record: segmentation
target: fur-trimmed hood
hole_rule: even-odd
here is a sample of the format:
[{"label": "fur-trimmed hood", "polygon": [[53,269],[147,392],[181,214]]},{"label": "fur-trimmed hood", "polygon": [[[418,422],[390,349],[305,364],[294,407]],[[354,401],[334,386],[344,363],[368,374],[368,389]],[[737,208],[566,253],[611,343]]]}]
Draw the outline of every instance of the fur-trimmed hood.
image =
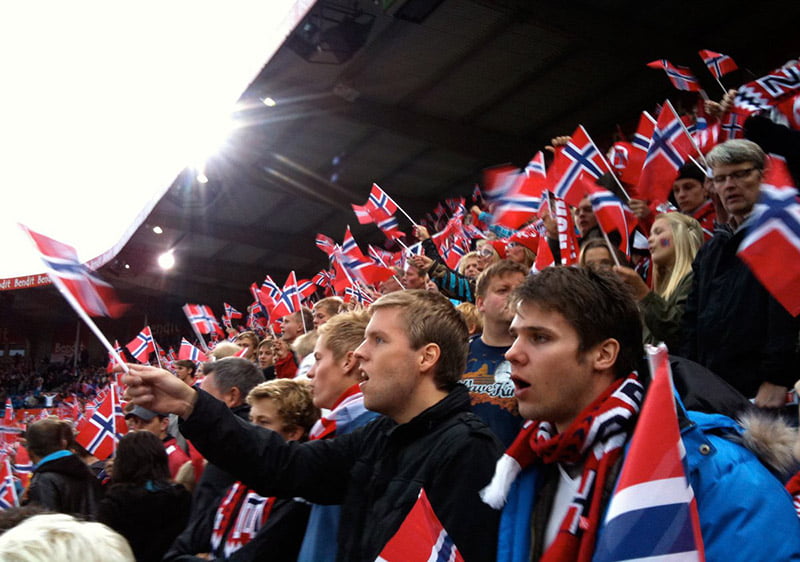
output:
[{"label": "fur-trimmed hood", "polygon": [[782,418],[773,414],[753,409],[741,415],[737,421],[741,424],[743,431],[741,435],[733,439],[754,453],[760,461],[777,474],[787,478],[797,470],[800,457],[800,443],[798,443],[798,430],[790,425]]}]

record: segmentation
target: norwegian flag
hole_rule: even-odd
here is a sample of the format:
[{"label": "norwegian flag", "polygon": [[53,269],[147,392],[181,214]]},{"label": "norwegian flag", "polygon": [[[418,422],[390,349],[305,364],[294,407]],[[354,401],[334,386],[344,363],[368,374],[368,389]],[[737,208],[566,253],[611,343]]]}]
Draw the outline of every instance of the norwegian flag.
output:
[{"label": "norwegian flag", "polygon": [[237,310],[226,302],[223,302],[224,308],[225,316],[231,320],[236,319],[241,319],[243,315]]},{"label": "norwegian flag", "polygon": [[552,186],[552,190],[557,198],[564,200],[570,205],[577,206],[590,185],[594,185],[597,179],[609,170],[602,155],[593,142],[581,124],[575,131],[566,145],[557,149],[556,155],[548,173],[548,178]]},{"label": "norwegian flag", "polygon": [[723,142],[728,140],[744,138],[744,121],[746,120],[746,116],[733,112],[729,112],[724,115],[721,122],[719,125],[719,142]]},{"label": "norwegian flag", "polygon": [[368,243],[368,256],[373,260],[376,265],[387,267],[399,260],[400,258],[392,252],[374,246]]},{"label": "norwegian flag", "polygon": [[700,50],[699,54],[711,74],[717,79],[718,79],[725,74],[737,70],[738,67],[732,58],[723,54],[708,50]]},{"label": "norwegian flag", "polygon": [[[377,266],[368,258],[364,255],[356,243],[348,226],[346,231],[341,249],[334,252],[334,256],[339,263],[353,279],[360,281],[366,285],[376,285],[392,276],[393,272],[388,268]],[[336,286],[337,290],[343,291],[345,286]]]},{"label": "norwegian flag", "polygon": [[518,189],[518,184],[524,181],[525,176],[519,172],[518,168],[508,165],[497,166],[484,170],[483,175],[484,192],[487,203],[492,205],[502,200]]},{"label": "norwegian flag", "polygon": [[321,270],[312,278],[311,282],[315,285],[321,290],[325,291],[331,288],[332,284],[332,275],[330,271],[326,270]]},{"label": "norwegian flag", "polygon": [[[109,373],[113,372],[117,362],[117,361],[109,351],[108,356],[108,363],[106,368],[106,372]],[[120,358],[124,358],[125,356],[122,347],[116,339],[114,342],[114,348]]]},{"label": "norwegian flag", "polygon": [[375,183],[373,183],[367,203],[367,207],[372,211],[377,211],[384,215],[393,215],[397,212],[398,208],[394,201]]},{"label": "norwegian flag", "polygon": [[38,233],[23,225],[19,225],[29,235],[36,247],[51,279],[68,300],[73,300],[90,316],[120,317],[129,306],[119,302],[111,285],[103,281],[91,270],[85,265],[79,263],[75,248]]},{"label": "norwegian flag", "polygon": [[302,298],[294,270],[289,273],[283,287],[283,293],[286,298],[290,299],[292,304],[290,313],[301,309],[302,305]]},{"label": "norwegian flag", "polygon": [[151,353],[155,352],[155,343],[149,326],[145,326],[145,327],[126,347],[132,356],[141,363],[147,363]]},{"label": "norwegian flag", "polygon": [[696,153],[692,140],[689,136],[682,121],[675,111],[671,103],[667,100],[661,110],[645,160],[637,191],[642,199],[652,202],[663,202],[667,200],[679,168],[687,161],[689,155]]},{"label": "norwegian flag", "polygon": [[766,157],[764,175],[762,181],[762,185],[768,185],[779,189],[796,188],[795,184],[787,165],[785,158],[779,155],[769,153]]},{"label": "norwegian flag", "polygon": [[399,229],[397,220],[395,214],[398,208],[394,202],[378,185],[373,183],[368,199],[365,205],[361,206],[353,204],[352,207],[360,224],[375,223],[384,233],[390,239],[398,239],[403,237],[404,235]]},{"label": "norwegian flag", "polygon": [[97,407],[81,421],[77,428],[76,441],[101,460],[105,460],[113,453],[118,440],[127,430],[121,408],[118,403],[112,386],[104,394]]},{"label": "norwegian flag", "polygon": [[696,499],[685,472],[684,463],[685,451],[677,419],[673,386],[666,348],[663,344],[657,350],[650,347],[649,352],[653,380],[645,398],[628,453],[622,467],[616,490],[610,500],[605,518],[605,529],[596,546],[593,559],[600,562],[667,559],[686,561],[701,561],[705,559]]},{"label": "norwegian flag", "polygon": [[688,67],[678,66],[674,65],[665,59],[660,59],[646,64],[651,68],[664,70],[672,84],[677,90],[698,92],[702,89],[698,81],[694,76]]},{"label": "norwegian flag", "polygon": [[656,120],[647,112],[643,110],[636,131],[631,142],[618,142],[613,144],[609,154],[609,162],[616,172],[621,181],[631,186],[637,186],[656,124]]},{"label": "norwegian flag", "polygon": [[0,461],[0,510],[8,509],[19,506],[19,499],[17,495],[10,463],[7,455],[3,455]]},{"label": "norwegian flag", "polygon": [[439,561],[446,562],[464,562],[461,554],[436,515],[424,490],[421,488],[417,500],[395,534],[386,544],[379,555],[375,562]]},{"label": "norwegian flag", "polygon": [[282,298],[282,290],[272,278],[268,274],[262,283],[261,289],[260,291],[261,297],[255,299],[257,300],[266,306],[271,307]]},{"label": "norwegian flag", "polygon": [[755,205],[750,227],[738,250],[737,254],[750,268],[753,273],[770,293],[779,302],[794,316],[800,315],[800,293],[797,289],[800,284],[800,202],[797,197],[797,191],[792,188],[779,188],[764,184],[761,188],[759,203]]},{"label": "norwegian flag", "polygon": [[182,308],[189,322],[202,334],[209,334],[216,333],[222,336],[224,334],[211,308],[207,305],[191,304],[186,303]]},{"label": "norwegian flag", "polygon": [[14,456],[14,461],[12,465],[12,471],[15,476],[20,479],[24,487],[28,486],[32,475],[34,466],[29,456],[27,449],[23,446],[17,446]]},{"label": "norwegian flag", "polygon": [[636,216],[622,201],[609,191],[599,187],[593,187],[587,195],[600,228],[607,234],[617,230],[621,237],[619,248],[625,255],[629,254],[629,236],[637,224]]},{"label": "norwegian flag", "polygon": [[343,302],[357,302],[362,305],[368,305],[375,301],[373,298],[356,285],[352,285],[345,287]]},{"label": "norwegian flag", "polygon": [[547,187],[547,180],[543,152],[539,151],[526,167],[523,173],[516,172],[520,177],[519,181],[514,181],[510,189],[502,196],[494,201],[493,219],[495,224],[501,225],[513,229],[518,229],[538,212],[541,202],[542,193]]},{"label": "norwegian flag", "polygon": [[800,61],[793,65],[780,68],[767,75],[740,87],[734,99],[734,105],[737,113],[749,114],[758,111],[768,109],[797,94],[800,90]]},{"label": "norwegian flag", "polygon": [[330,257],[337,245],[331,238],[319,233],[316,236],[315,242],[318,248],[324,252]]}]

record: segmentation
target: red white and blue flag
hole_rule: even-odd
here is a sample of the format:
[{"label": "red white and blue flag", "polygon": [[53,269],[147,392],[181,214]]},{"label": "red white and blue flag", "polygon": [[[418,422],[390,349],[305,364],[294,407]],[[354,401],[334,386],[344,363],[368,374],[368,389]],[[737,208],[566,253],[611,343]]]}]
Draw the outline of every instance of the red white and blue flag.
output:
[{"label": "red white and blue flag", "polygon": [[660,59],[646,64],[651,68],[664,70],[672,84],[675,88],[684,91],[691,91],[698,92],[702,89],[698,81],[694,76],[688,67],[674,65],[665,59]]},{"label": "red white and blue flag", "polygon": [[[113,372],[115,367],[118,362],[110,352],[108,354],[108,362],[106,370],[109,373]],[[124,358],[125,356],[122,347],[116,339],[114,342],[114,348],[120,358]]]},{"label": "red white and blue flag", "polygon": [[363,206],[352,204],[353,209],[360,224],[375,223],[384,233],[390,239],[397,239],[403,237],[403,233],[399,230],[398,223],[395,214],[397,210],[397,206],[394,202],[377,184],[373,184],[367,201]]},{"label": "red white and blue flag", "polygon": [[794,317],[800,314],[800,234],[800,203],[795,188],[780,188],[764,184],[761,188],[760,198],[755,207],[747,233],[739,247],[737,254],[750,268],[752,272],[777,301],[781,303]]},{"label": "red white and blue flag", "polygon": [[396,533],[386,544],[375,562],[399,562],[420,561],[463,562],[462,557],[453,541],[434,512],[425,492],[422,488],[417,500]]},{"label": "red white and blue flag", "polygon": [[0,461],[0,510],[8,509],[19,506],[19,499],[17,495],[10,463],[7,455],[3,455]]},{"label": "red white and blue flag", "polygon": [[76,441],[99,459],[104,461],[114,452],[115,446],[120,436],[128,431],[112,385],[106,392],[96,408],[80,422],[77,428]]},{"label": "red white and blue flag", "polygon": [[595,185],[596,180],[609,170],[606,161],[586,131],[581,124],[575,131],[567,144],[557,149],[555,157],[547,175],[551,185],[552,190],[556,197],[565,201],[572,206],[577,206],[590,186]]},{"label": "red white and blue flag", "polygon": [[318,233],[315,238],[315,242],[318,248],[324,252],[330,257],[337,245],[331,238],[322,234]]},{"label": "red white and blue flag", "polygon": [[2,424],[6,427],[11,427],[16,425],[16,424],[12,402],[10,398],[6,398],[3,420]]},{"label": "red white and blue flag", "polygon": [[621,181],[631,186],[637,186],[640,176],[657,121],[647,112],[643,110],[636,131],[630,143],[624,142],[618,142],[613,144],[609,156],[609,162],[616,171]]},{"label": "red white and blue flag", "polygon": [[237,310],[226,302],[224,302],[224,314],[229,320],[238,319],[242,319],[242,313]]},{"label": "red white and blue flag", "polygon": [[503,195],[493,201],[493,223],[512,229],[518,229],[537,213],[541,204],[542,193],[547,187],[547,179],[544,161],[544,155],[540,150],[522,172],[517,171],[511,173],[516,173],[519,177]]},{"label": "red white and blue flag", "polygon": [[90,316],[120,317],[129,306],[119,302],[112,286],[102,280],[91,270],[85,265],[80,263],[75,248],[38,233],[21,224],[20,226],[29,235],[36,247],[51,279],[62,292],[66,292],[82,309]]},{"label": "red white and blue flag", "polygon": [[183,337],[179,346],[178,358],[181,360],[190,360],[194,362],[204,362],[208,360],[207,356],[200,350]]},{"label": "red white and blue flag", "polygon": [[700,50],[699,54],[711,74],[718,80],[723,75],[738,69],[738,67],[732,58],[723,54],[708,50]]},{"label": "red white and blue flag", "polygon": [[147,363],[151,353],[155,352],[155,343],[149,326],[145,326],[135,338],[125,346],[132,356],[141,363]]},{"label": "red white and blue flag", "polygon": [[651,202],[666,202],[679,169],[687,160],[689,155],[696,153],[693,143],[682,121],[675,111],[671,103],[667,100],[661,110],[651,141],[644,164],[638,186],[637,192],[642,199]]},{"label": "red white and blue flag", "polygon": [[695,496],[686,475],[684,464],[685,450],[681,439],[676,412],[673,387],[666,347],[662,345],[649,351],[653,381],[647,393],[615,491],[610,500],[604,523],[605,528],[597,543],[593,558],[596,562],[658,560],[704,561],[704,550]]},{"label": "red white and blue flag", "polygon": [[200,334],[209,334],[216,333],[220,335],[224,335],[220,326],[211,308],[207,305],[193,304],[186,304],[182,307],[188,321],[195,327]]},{"label": "red white and blue flag", "polygon": [[754,81],[739,87],[734,100],[735,112],[748,114],[775,106],[797,94],[800,90],[800,61],[793,65],[782,67]]},{"label": "red white and blue flag", "polygon": [[629,252],[629,237],[637,224],[636,216],[622,201],[609,191],[598,186],[593,186],[587,196],[592,205],[594,214],[601,229],[607,234],[616,231],[621,235],[619,249],[628,256]]}]

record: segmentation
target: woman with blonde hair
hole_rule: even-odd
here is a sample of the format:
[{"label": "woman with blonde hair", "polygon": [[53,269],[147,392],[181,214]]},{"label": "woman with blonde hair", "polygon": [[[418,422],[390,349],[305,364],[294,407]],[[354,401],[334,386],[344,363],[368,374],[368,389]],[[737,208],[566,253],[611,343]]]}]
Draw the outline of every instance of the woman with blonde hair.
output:
[{"label": "woman with blonde hair", "polygon": [[658,214],[653,223],[648,241],[653,264],[652,283],[652,291],[636,272],[627,267],[615,267],[614,269],[631,289],[638,303],[643,318],[645,343],[665,342],[670,350],[676,350],[680,344],[682,316],[693,281],[692,263],[697,252],[704,242],[703,232],[699,222],[690,216],[679,213]]}]

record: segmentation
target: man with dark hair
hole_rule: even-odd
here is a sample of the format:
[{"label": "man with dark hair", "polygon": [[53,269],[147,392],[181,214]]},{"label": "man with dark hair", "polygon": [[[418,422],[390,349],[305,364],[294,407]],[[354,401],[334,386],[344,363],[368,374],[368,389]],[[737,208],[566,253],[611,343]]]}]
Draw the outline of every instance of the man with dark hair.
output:
[{"label": "man with dark hair", "polygon": [[[609,272],[554,266],[526,279],[511,298],[515,315],[510,328],[515,339],[507,354],[521,415],[534,422],[525,426],[498,465],[494,478],[480,494],[489,505],[503,509],[497,560],[590,560],[604,532],[605,512],[625,457],[625,446],[633,434],[645,391],[634,370],[642,357],[642,329],[636,304],[622,282]],[[740,427],[726,416],[688,412],[679,407],[682,447],[686,452],[686,473],[696,497],[706,556],[710,560],[752,560],[766,557],[776,560],[795,559],[800,552],[800,522],[780,481],[749,451],[741,445]],[[660,535],[631,537],[641,548],[635,558],[648,556],[647,545],[665,538]],[[646,488],[636,492],[643,509],[654,504]],[[763,541],[770,535],[778,538],[767,545]],[[629,537],[613,537],[620,542]]]},{"label": "man with dark hair", "polygon": [[672,186],[672,194],[681,213],[691,216],[697,220],[709,239],[713,233],[716,214],[713,203],[710,199],[706,187],[707,178],[705,172],[696,163],[690,162],[681,167]]},{"label": "man with dark hair", "polygon": [[768,408],[779,408],[785,405],[786,392],[797,381],[800,364],[797,347],[799,322],[777,302],[737,255],[740,246],[749,229],[749,217],[759,197],[766,156],[760,147],[751,141],[737,139],[717,145],[707,156],[715,192],[721,206],[720,224],[711,240],[700,249],[693,264],[694,279],[684,312],[684,340],[680,355],[699,363],[721,377],[758,406]]},{"label": "man with dark hair", "polygon": [[204,392],[196,392],[153,366],[133,365],[123,378],[133,402],[162,411],[172,411],[182,416],[182,430],[211,461],[219,463],[261,494],[282,497],[300,496],[315,503],[342,505],[337,559],[350,561],[375,560],[409,513],[423,488],[432,508],[465,560],[481,562],[495,559],[498,513],[481,502],[477,491],[489,477],[501,446],[485,424],[470,412],[468,391],[458,383],[466,365],[467,329],[463,319],[446,298],[436,293],[418,290],[389,293],[372,304],[364,342],[354,351],[362,373],[361,387],[365,406],[385,416],[352,432],[332,438],[300,443],[287,443],[275,433],[237,423],[230,413]]},{"label": "man with dark hair", "polygon": [[508,300],[512,292],[525,278],[527,271],[523,265],[507,260],[501,260],[488,267],[478,277],[476,283],[476,305],[483,321],[483,332],[470,339],[466,370],[460,381],[469,389],[473,412],[485,421],[506,447],[512,442],[521,427],[522,419],[519,415],[513,385],[510,378],[510,365],[504,356],[513,340],[508,330],[513,316]]},{"label": "man with dark hair", "polygon": [[134,406],[130,411],[125,414],[126,421],[131,429],[135,431],[147,431],[154,434],[161,440],[167,454],[170,477],[175,479],[179,469],[185,463],[190,460],[189,455],[179,447],[175,438],[168,433],[169,421],[169,415],[158,413],[140,406]]},{"label": "man with dark hair", "polygon": [[85,463],[67,449],[73,437],[70,425],[59,420],[49,418],[33,422],[25,432],[25,445],[35,466],[30,484],[23,499],[23,505],[32,503],[53,511],[82,516],[89,519],[95,519],[98,503],[102,496],[100,484]]}]

